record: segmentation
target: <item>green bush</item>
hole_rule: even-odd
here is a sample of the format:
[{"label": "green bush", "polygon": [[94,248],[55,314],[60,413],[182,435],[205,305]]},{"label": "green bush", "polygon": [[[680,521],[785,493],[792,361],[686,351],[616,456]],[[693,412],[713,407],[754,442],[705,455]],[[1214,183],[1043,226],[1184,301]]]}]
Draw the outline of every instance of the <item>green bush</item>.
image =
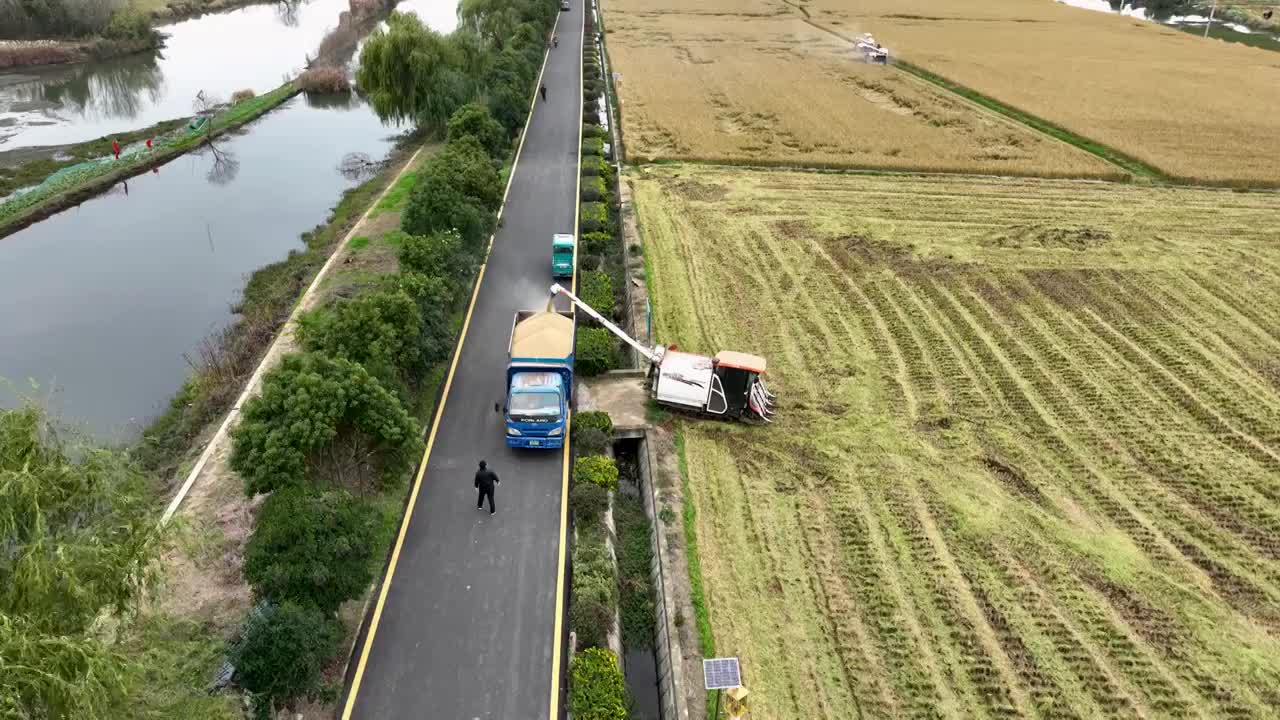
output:
[{"label": "green bush", "polygon": [[432,157],[423,167],[402,218],[402,228],[411,235],[425,235],[452,230],[458,231],[468,247],[478,252],[484,245],[495,224],[494,213],[500,204],[503,192],[501,177],[478,141],[474,137],[465,136],[447,145],[445,150]]},{"label": "green bush", "polygon": [[613,315],[615,303],[612,279],[605,271],[589,271],[580,273],[580,279],[578,296],[588,305],[607,318]]},{"label": "green bush", "polygon": [[581,430],[591,429],[598,430],[609,436],[613,430],[613,423],[611,417],[608,412],[602,411],[583,411],[575,413],[572,418],[573,432],[576,433]]},{"label": "green bush", "polygon": [[570,506],[573,512],[576,526],[580,528],[586,528],[599,521],[602,513],[608,508],[608,491],[597,485],[589,483],[575,484],[570,494]]},{"label": "green bush", "polygon": [[603,156],[603,148],[604,142],[603,138],[597,137],[585,137],[582,142],[582,153],[585,159],[586,156]]},{"label": "green bush", "polygon": [[572,559],[573,575],[571,592],[570,621],[577,638],[578,648],[607,646],[608,633],[613,628],[618,598],[618,589],[613,562],[603,539],[603,527],[597,515],[597,523],[580,525]]},{"label": "green bush", "polygon": [[584,156],[582,159],[582,176],[597,176],[610,177],[613,173],[613,168],[604,158],[595,156]]},{"label": "green bush", "polygon": [[240,685],[254,695],[256,716],[262,718],[273,717],[274,710],[300,696],[312,694],[318,690],[321,672],[327,662],[336,654],[342,629],[336,618],[317,609],[286,602],[278,605],[265,605],[251,612],[240,632],[240,637],[231,645],[229,659],[235,667],[235,677]]},{"label": "green bush", "polygon": [[143,13],[132,9],[118,11],[113,14],[109,23],[103,32],[104,37],[114,40],[127,41],[139,41],[148,39],[155,35],[148,17]]},{"label": "green bush", "polygon": [[263,505],[246,548],[243,573],[259,598],[275,602],[290,601],[303,605],[314,605],[329,614],[335,613],[342,602],[360,596],[372,579],[372,562],[375,545],[375,515],[368,505],[358,503],[345,491],[317,492],[300,488],[285,488],[271,494]]},{"label": "green bush", "polygon": [[601,431],[590,428],[580,430],[576,426],[573,431],[574,452],[580,456],[593,455],[603,453],[609,444],[609,436]]},{"label": "green bush", "polygon": [[414,299],[402,290],[383,289],[349,300],[335,301],[302,315],[299,321],[298,334],[304,348],[359,363],[377,377],[386,378],[412,374],[421,367],[421,352],[416,340],[421,334],[422,314]]},{"label": "green bush", "polygon": [[[466,247],[460,233],[450,230],[423,236],[415,236],[396,231],[388,235],[388,239],[398,244],[397,259],[401,272],[417,274],[428,277],[439,277],[450,292],[461,292],[469,287],[469,279],[475,271],[479,258],[472,248]],[[411,296],[420,297],[421,292],[409,290]]]},{"label": "green bush", "polygon": [[611,651],[601,648],[590,648],[574,656],[570,669],[569,700],[570,711],[575,720],[624,720],[627,716],[627,694],[625,682],[616,658]]},{"label": "green bush", "polygon": [[608,187],[605,178],[600,176],[591,176],[581,180],[580,197],[585,202],[608,202]]},{"label": "green bush", "polygon": [[607,329],[596,327],[580,327],[577,332],[575,351],[575,366],[579,373],[586,377],[594,376],[616,367],[618,362],[618,353],[614,337]]},{"label": "green bush", "polygon": [[582,237],[582,251],[594,255],[606,255],[615,242],[613,235],[607,232],[599,231],[585,233]]},{"label": "green bush", "polygon": [[606,130],[599,126],[583,127],[583,134],[584,138],[607,138],[608,134]]},{"label": "green bush", "polygon": [[505,157],[508,146],[509,137],[504,128],[492,115],[486,106],[473,102],[459,108],[450,118],[447,125],[447,138],[450,144],[468,135],[475,138],[493,160],[500,161]]},{"label": "green bush", "polygon": [[581,231],[585,234],[603,231],[608,232],[610,227],[609,223],[608,206],[598,202],[583,202],[581,206]]},{"label": "green bush", "polygon": [[619,471],[615,462],[612,458],[602,455],[594,455],[579,458],[575,461],[574,470],[574,483],[592,483],[609,490],[616,490],[618,486]]},{"label": "green bush", "polygon": [[620,596],[621,630],[624,646],[628,649],[652,647],[655,625],[654,595],[650,572],[653,558],[650,532],[651,526],[644,510],[643,501],[638,497],[620,494],[616,497],[613,516],[617,532],[617,550]]},{"label": "green bush", "polygon": [[361,482],[371,479],[384,480],[397,477],[411,465],[419,445],[417,426],[396,397],[359,365],[347,360],[326,357],[318,353],[290,354],[264,377],[261,394],[245,403],[240,424],[234,431],[230,466],[245,479],[247,494],[251,496],[285,487],[302,485],[309,474],[316,478],[339,477]]}]

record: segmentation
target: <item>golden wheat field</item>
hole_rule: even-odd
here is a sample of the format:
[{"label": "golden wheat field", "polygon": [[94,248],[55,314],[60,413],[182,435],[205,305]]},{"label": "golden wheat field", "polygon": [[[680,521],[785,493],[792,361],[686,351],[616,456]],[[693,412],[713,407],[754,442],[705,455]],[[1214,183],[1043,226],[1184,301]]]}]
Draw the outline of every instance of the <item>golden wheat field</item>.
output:
[{"label": "golden wheat field", "polygon": [[742,164],[858,167],[1063,177],[1118,177],[1124,173],[1094,156],[984,110],[929,83],[889,68],[865,64],[844,41],[803,22],[793,8],[766,1],[704,3],[676,8],[666,0],[611,0],[606,6],[608,45],[614,69],[623,76],[618,86],[628,157],[639,160],[689,159]]},{"label": "golden wheat field", "polygon": [[1172,176],[1205,181],[1280,185],[1280,53],[1202,38],[1146,21],[1074,8],[1048,0],[857,0],[796,0],[816,23],[850,37],[868,31],[903,59],[1142,160]]},{"label": "golden wheat field", "polygon": [[703,351],[733,349],[762,354],[781,402],[777,422],[767,427],[681,421],[703,578],[718,655],[741,655],[754,718],[1265,718],[1280,714],[1280,266],[1273,195],[1046,180],[841,175],[672,165],[642,168],[631,176],[660,341]]}]

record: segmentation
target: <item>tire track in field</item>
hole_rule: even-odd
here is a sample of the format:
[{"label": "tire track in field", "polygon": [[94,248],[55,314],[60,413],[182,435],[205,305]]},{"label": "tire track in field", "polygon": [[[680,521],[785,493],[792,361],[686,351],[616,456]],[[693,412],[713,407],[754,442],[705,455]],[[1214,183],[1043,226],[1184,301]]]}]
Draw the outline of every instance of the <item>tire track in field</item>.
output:
[{"label": "tire track in field", "polygon": [[[1206,569],[1204,554],[1199,548],[1189,548],[1187,542],[1175,539],[1173,529],[1181,527],[1204,511],[1218,523],[1202,523],[1205,529],[1220,530],[1223,524],[1230,530],[1238,530],[1243,544],[1235,547],[1236,551],[1253,560],[1251,567],[1257,569],[1258,534],[1249,528],[1242,528],[1212,502],[1206,502],[1199,491],[1207,488],[1207,477],[1200,484],[1178,483],[1183,502],[1188,501],[1196,508],[1180,507],[1173,512],[1145,509],[1165,518],[1165,535],[1175,542],[1184,556],[1207,573],[1209,577],[1228,591],[1220,598],[1233,604],[1237,596],[1251,598],[1251,604],[1237,607],[1243,612],[1257,616],[1259,595],[1275,595],[1275,590],[1255,587],[1252,581],[1246,581],[1235,576],[1252,577],[1252,572],[1242,573],[1222,567],[1221,562]],[[1010,307],[1007,311],[1037,356],[1031,365],[1053,367],[1056,375],[1063,375],[1067,381],[1057,385],[1056,389],[1063,393],[1080,392],[1083,387],[1090,387],[1090,381],[1076,372],[1071,364],[1054,349],[1054,344],[1045,340],[1037,328],[1020,316],[1020,311]],[[1082,429],[1085,441],[1102,451],[1107,445],[1100,429],[1093,425],[1091,414],[1080,412],[1081,407],[1097,408],[1103,407],[1114,412],[1112,417],[1127,430],[1122,434],[1126,438],[1142,438],[1149,435],[1145,428],[1133,428],[1127,421],[1127,415],[1109,406],[1108,394],[1094,390],[1086,395],[1087,403],[1069,405],[1057,410],[1061,420],[1071,409],[1075,416],[1067,418],[1069,426]],[[1115,472],[1129,485],[1151,485],[1130,467],[1121,467]],[[1033,300],[1023,298],[1019,304],[1025,307],[1036,305]],[[1166,463],[1146,463],[1158,472]],[[1132,454],[1136,448],[1128,444],[1120,449]],[[986,287],[986,294],[997,292],[993,287]],[[1238,557],[1234,552],[1219,556]],[[1165,483],[1173,482],[1166,474]],[[1158,495],[1161,491],[1159,487],[1153,487]]]},{"label": "tire track in field", "polygon": [[[1083,395],[1088,407],[1101,412],[1106,422],[1121,430],[1120,437],[1126,443],[1121,448],[1137,466],[1145,466],[1152,471],[1143,476],[1136,472],[1132,466],[1118,469],[1127,484],[1145,484],[1158,498],[1169,493],[1164,483],[1175,482],[1179,491],[1172,508],[1158,511],[1166,527],[1177,527],[1188,520],[1198,518],[1203,524],[1209,516],[1222,516],[1213,504],[1206,508],[1200,493],[1186,484],[1171,478],[1164,468],[1186,467],[1186,462],[1150,460],[1161,452],[1150,448],[1156,437],[1151,428],[1135,425],[1134,416],[1162,418],[1162,422],[1175,422],[1180,409],[1138,391],[1130,373],[1104,359],[1097,351],[1100,340],[1091,334],[1086,341],[1073,330],[1071,322],[1051,323],[1051,319],[1065,320],[1066,316],[1054,313],[1042,300],[1032,297],[1023,299],[1022,306],[1035,313],[1035,320],[1026,327],[1043,358],[1067,379],[1067,385]],[[1094,372],[1105,371],[1109,373],[1111,392],[1106,392],[1062,356],[1053,357],[1051,349],[1059,343]],[[1239,534],[1245,539],[1246,545],[1236,545],[1231,555],[1239,557],[1236,552],[1252,555],[1253,551],[1247,549],[1250,542],[1259,543],[1264,547],[1269,543],[1252,528],[1246,528]],[[1098,427],[1094,427],[1093,443],[1103,457],[1112,445]],[[1042,333],[1051,333],[1057,340],[1036,343],[1033,338]],[[1230,517],[1220,518],[1234,528]],[[1026,281],[1032,289],[1037,283]]]},{"label": "tire track in field", "polygon": [[[1141,512],[1128,503],[1123,494],[1116,491],[1116,484],[1109,479],[1103,480],[1106,476],[1080,453],[1049,423],[1044,410],[1030,393],[1023,391],[1021,385],[1015,379],[1018,375],[1002,349],[975,325],[968,312],[947,289],[940,286],[936,280],[930,280],[931,289],[936,290],[940,301],[947,302],[959,321],[967,324],[975,338],[974,342],[981,343],[983,353],[989,357],[989,367],[1002,369],[1001,393],[1011,400],[1010,404],[1043,435],[1048,448],[1066,459],[1076,475],[1087,475],[1106,483],[1114,494],[1113,500],[1120,506],[1116,509],[1133,516],[1135,522],[1157,534],[1154,523]],[[1118,526],[1124,527],[1123,515],[1119,515]],[[1187,695],[1187,691],[1180,691],[1178,695]]]},{"label": "tire track in field", "polygon": [[[1246,450],[1269,466],[1280,469],[1280,456],[1256,438],[1234,426],[1216,410],[1205,403],[1196,391],[1191,388],[1128,335],[1106,320],[1091,308],[1083,308],[1082,312],[1099,328],[1101,335],[1110,339],[1114,347],[1133,362],[1148,369],[1165,381],[1157,384],[1160,391],[1173,397],[1194,417],[1210,431],[1237,439],[1239,444],[1231,444],[1235,449]],[[1132,322],[1120,321],[1121,328],[1131,333],[1135,331]]]},{"label": "tire track in field", "polygon": [[[1117,293],[1098,293],[1110,301],[1104,307],[1110,310],[1120,310],[1119,316],[1135,331],[1136,339],[1167,369],[1190,387],[1194,387],[1210,397],[1226,418],[1242,426],[1244,432],[1257,439],[1264,448],[1274,451],[1272,444],[1265,441],[1269,428],[1280,425],[1280,414],[1274,413],[1267,400],[1256,397],[1265,390],[1260,386],[1250,388],[1240,384],[1235,378],[1244,367],[1222,368],[1200,345],[1189,338],[1189,332],[1175,330],[1174,318],[1185,321],[1189,315],[1185,313],[1173,314],[1163,303],[1130,278],[1113,273],[1105,273],[1101,276],[1105,283],[1116,289]],[[1240,402],[1241,397],[1254,398],[1253,408]],[[1254,407],[1268,414],[1262,419],[1254,413]],[[1222,372],[1205,372],[1204,367],[1218,369]]]},{"label": "tire track in field", "polygon": [[[959,646],[968,650],[957,658],[968,666],[969,678],[998,715],[1015,706],[1010,698],[1025,711],[1030,702],[1020,687],[990,628],[986,626],[981,614],[976,612],[976,603],[971,603],[966,617],[964,604],[957,608],[953,603],[953,593],[959,591],[964,598],[967,594],[965,588],[954,585],[955,575],[950,575],[948,584],[930,591],[939,610],[947,615],[946,631]],[[908,397],[915,398],[915,391],[910,380],[907,357],[923,358],[918,347],[909,351],[902,348],[910,339],[901,334],[900,318],[887,318],[878,310],[883,305],[871,301],[871,292],[843,273],[844,268],[822,248],[815,245],[815,252],[832,266],[833,272],[844,277],[846,288],[859,298],[851,307],[866,309],[862,315],[869,335],[873,332],[883,332],[881,343],[897,364],[899,381]],[[933,526],[932,518],[916,518],[902,529],[909,541],[914,555],[925,559],[931,571],[928,576],[936,578],[945,576],[949,556],[930,541],[930,535],[925,529]],[[893,525],[899,519],[907,517],[900,512],[878,518],[881,526]],[[917,417],[918,403],[909,404],[909,418]],[[985,656],[971,654],[978,648],[984,648]],[[865,279],[868,274],[858,273]]]}]

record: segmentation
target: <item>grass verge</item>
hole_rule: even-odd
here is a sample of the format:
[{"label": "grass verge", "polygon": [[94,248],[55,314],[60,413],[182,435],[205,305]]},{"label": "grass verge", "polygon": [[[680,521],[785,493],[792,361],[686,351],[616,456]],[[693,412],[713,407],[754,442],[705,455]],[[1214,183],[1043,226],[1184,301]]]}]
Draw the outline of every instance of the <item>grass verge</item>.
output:
[{"label": "grass verge", "polygon": [[1018,109],[910,63],[894,59],[894,67],[963,97],[985,108],[1099,157],[1131,173],[1136,177],[1151,180],[1169,181],[1173,179],[1158,169],[1112,148],[1074,133],[1048,121]]},{"label": "grass verge", "polygon": [[[681,481],[683,506],[682,515],[690,588],[690,597],[694,612],[699,641],[699,649],[704,658],[715,657],[715,642],[711,627],[709,610],[706,603],[697,540],[696,524],[697,512],[690,487],[683,423],[677,422],[674,434],[674,439]],[[706,718],[713,718],[715,694],[709,690],[706,694]]]}]

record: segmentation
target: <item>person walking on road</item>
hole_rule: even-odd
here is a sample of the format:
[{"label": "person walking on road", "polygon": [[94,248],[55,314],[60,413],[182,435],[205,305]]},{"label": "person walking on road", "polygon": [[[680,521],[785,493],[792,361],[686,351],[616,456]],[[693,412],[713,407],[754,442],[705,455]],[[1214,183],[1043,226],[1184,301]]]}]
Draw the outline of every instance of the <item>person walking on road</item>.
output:
[{"label": "person walking on road", "polygon": [[553,47],[558,48],[558,36],[553,36]]},{"label": "person walking on road", "polygon": [[494,471],[487,469],[486,461],[480,460],[478,469],[475,475],[474,484],[478,491],[477,504],[477,510],[482,510],[483,501],[487,498],[491,516],[496,513],[494,496],[495,486],[501,482]]},{"label": "person walking on road", "polygon": [[545,83],[540,88],[540,94],[543,101],[545,101],[547,93]]}]

